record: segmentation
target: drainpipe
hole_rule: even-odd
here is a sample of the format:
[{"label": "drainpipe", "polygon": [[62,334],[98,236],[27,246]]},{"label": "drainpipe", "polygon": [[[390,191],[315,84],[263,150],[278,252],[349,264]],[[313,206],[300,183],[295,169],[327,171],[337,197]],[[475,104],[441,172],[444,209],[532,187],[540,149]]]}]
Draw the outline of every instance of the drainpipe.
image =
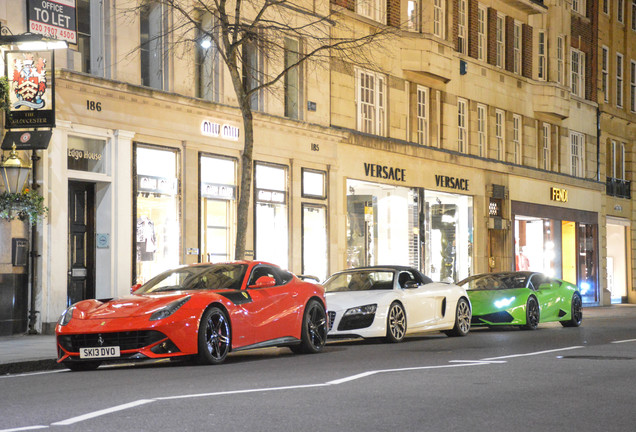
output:
[{"label": "drainpipe", "polygon": [[599,181],[599,183],[601,179],[600,172],[600,161],[601,131],[601,113],[599,108],[598,105],[596,109],[597,113],[597,145],[596,154],[597,176],[597,181]]},{"label": "drainpipe", "polygon": [[[37,222],[34,222],[31,226],[31,237],[30,268],[30,309],[28,315],[28,329],[27,333],[30,335],[39,334],[35,327],[37,322],[37,314],[40,312],[35,310],[36,306],[36,259],[40,256],[37,251]],[[41,159],[36,153],[35,148],[32,152],[32,189],[35,191],[38,187],[36,179],[37,179],[36,173],[37,161]]]}]

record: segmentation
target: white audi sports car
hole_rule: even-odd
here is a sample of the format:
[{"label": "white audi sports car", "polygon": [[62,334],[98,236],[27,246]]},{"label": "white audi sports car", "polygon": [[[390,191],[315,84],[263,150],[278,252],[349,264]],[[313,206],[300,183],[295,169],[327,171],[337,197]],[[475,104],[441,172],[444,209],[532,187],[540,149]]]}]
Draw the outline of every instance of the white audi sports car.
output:
[{"label": "white audi sports car", "polygon": [[442,331],[450,336],[464,336],[470,331],[471,317],[471,305],[465,289],[453,284],[434,282],[414,268],[399,266],[374,266],[346,270],[334,274],[324,283],[330,328],[327,337],[360,337],[364,338],[383,337],[390,342],[400,342],[408,334],[429,331]]}]

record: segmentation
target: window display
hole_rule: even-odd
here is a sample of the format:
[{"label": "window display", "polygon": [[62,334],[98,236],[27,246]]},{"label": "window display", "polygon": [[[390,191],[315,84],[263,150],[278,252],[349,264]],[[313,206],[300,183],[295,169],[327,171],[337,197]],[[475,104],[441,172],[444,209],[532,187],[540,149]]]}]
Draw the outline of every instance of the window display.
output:
[{"label": "window display", "polygon": [[316,276],[322,281],[326,280],[328,275],[327,262],[328,255],[327,240],[327,214],[325,206],[319,206],[303,204],[302,208],[303,244],[303,268],[302,273],[308,275]]},{"label": "window display", "polygon": [[261,164],[256,164],[255,173],[255,259],[270,262],[284,268],[288,268],[289,256],[288,212],[287,207],[287,171],[285,167]]},{"label": "window display", "polygon": [[235,215],[236,183],[236,162],[231,159],[201,155],[200,160],[201,214],[201,258],[203,262],[227,262],[233,259],[236,219]]},{"label": "window display", "polygon": [[180,237],[179,218],[178,171],[178,151],[167,150],[137,145],[135,149],[136,177],[136,222],[135,226],[136,276],[136,283],[144,283],[162,271],[179,265]]}]

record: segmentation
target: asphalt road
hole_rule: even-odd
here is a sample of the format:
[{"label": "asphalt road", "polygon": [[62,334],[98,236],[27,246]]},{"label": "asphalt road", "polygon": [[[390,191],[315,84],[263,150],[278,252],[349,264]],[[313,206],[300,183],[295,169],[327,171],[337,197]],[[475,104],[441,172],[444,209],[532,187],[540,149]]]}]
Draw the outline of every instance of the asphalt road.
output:
[{"label": "asphalt road", "polygon": [[436,333],[408,339],[397,345],[366,341],[330,342],[323,353],[316,355],[294,355],[287,349],[268,349],[232,354],[222,366],[195,366],[170,362],[102,367],[94,372],[53,371],[0,377],[0,432],[11,430],[91,431],[400,431],[636,431],[636,308],[625,308],[606,313],[597,312],[584,317],[583,327],[573,329],[554,324],[542,324],[537,331],[478,329],[463,338],[450,338]]}]

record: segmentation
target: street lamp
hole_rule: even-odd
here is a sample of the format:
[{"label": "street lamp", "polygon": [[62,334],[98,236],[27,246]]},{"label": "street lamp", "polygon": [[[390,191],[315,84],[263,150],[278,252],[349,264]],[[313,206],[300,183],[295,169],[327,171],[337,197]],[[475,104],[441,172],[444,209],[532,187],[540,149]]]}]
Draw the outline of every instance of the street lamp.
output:
[{"label": "street lamp", "polygon": [[8,158],[0,163],[0,173],[7,192],[12,193],[19,193],[21,192],[28,177],[31,167],[30,165],[24,163],[17,155],[15,143],[14,142],[12,149]]}]

